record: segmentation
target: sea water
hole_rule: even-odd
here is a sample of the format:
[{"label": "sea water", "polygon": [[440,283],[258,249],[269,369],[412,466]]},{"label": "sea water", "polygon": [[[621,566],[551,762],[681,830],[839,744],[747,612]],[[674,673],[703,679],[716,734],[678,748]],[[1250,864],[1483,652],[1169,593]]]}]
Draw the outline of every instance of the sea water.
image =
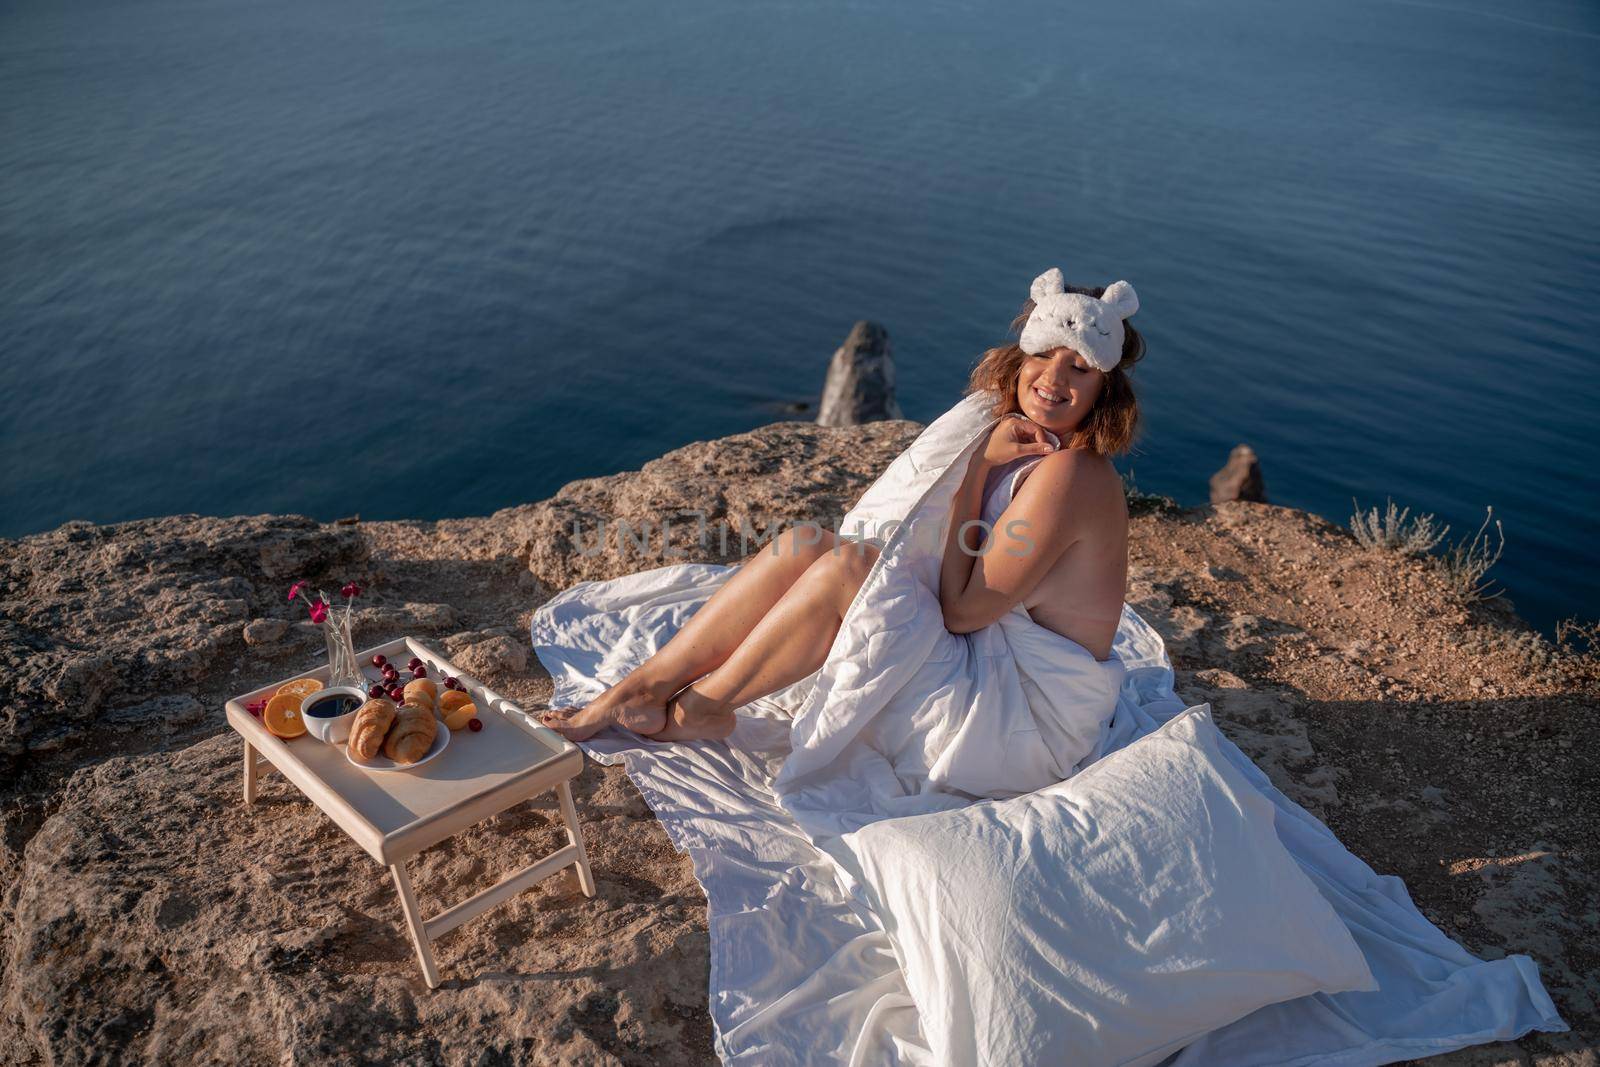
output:
[{"label": "sea water", "polygon": [[0,536],[19,536],[77,518],[105,521],[180,512],[424,518],[478,514],[547,496],[568,480],[635,467],[679,444],[753,428],[817,397],[828,357],[860,317],[889,328],[906,414],[927,422],[954,402],[978,354],[1001,341],[1035,274],[1059,264],[1073,283],[1133,282],[1150,355],[1136,373],[1148,424],[1139,453],[1121,463],[1139,487],[1195,503],[1236,442],[1261,454],[1269,498],[1345,521],[1353,508],[1395,499],[1471,533],[1491,503],[1508,536],[1499,576],[1523,612],[1542,625],[1600,602],[1590,540],[1596,531],[1600,207],[1600,9],[1586,0],[1153,3],[557,3],[15,0],[0,18]]}]

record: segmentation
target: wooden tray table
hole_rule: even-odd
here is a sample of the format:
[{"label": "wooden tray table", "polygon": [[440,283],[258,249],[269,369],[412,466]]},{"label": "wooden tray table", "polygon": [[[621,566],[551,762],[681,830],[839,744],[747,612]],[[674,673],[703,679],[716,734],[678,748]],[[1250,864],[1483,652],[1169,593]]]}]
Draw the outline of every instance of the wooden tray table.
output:
[{"label": "wooden tray table", "polygon": [[[226,701],[227,723],[243,737],[243,800],[254,803],[258,770],[276,768],[381,865],[390,869],[426,985],[436,989],[439,979],[431,941],[568,866],[575,867],[583,894],[592,898],[596,892],[569,783],[583,768],[584,756],[578,746],[537,721],[516,705],[455,668],[440,654],[414,638],[404,637],[362,651],[357,658],[373,682],[377,674],[368,664],[375,653],[404,661],[415,655],[424,662],[436,683],[445,674],[455,675],[472,698],[484,729],[454,737],[441,755],[413,771],[366,771],[347,762],[344,745],[329,745],[307,734],[286,742],[272,735],[245,705],[273,692],[292,677]],[[552,789],[556,790],[569,844],[431,918],[423,920],[404,864],[408,858],[525,800]],[[327,666],[294,677],[328,680]]]}]

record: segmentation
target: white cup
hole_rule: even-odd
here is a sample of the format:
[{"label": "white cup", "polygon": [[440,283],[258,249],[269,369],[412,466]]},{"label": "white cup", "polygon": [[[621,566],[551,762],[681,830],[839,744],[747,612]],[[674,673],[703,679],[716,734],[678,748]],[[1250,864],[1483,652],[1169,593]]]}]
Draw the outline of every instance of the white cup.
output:
[{"label": "white cup", "polygon": [[[344,744],[348,739],[353,721],[360,708],[368,699],[367,692],[362,688],[350,686],[336,686],[322,689],[307,695],[302,701],[300,714],[309,734],[329,744]],[[309,709],[322,701],[338,702],[343,700],[351,701],[348,712],[337,715],[313,715]]]}]

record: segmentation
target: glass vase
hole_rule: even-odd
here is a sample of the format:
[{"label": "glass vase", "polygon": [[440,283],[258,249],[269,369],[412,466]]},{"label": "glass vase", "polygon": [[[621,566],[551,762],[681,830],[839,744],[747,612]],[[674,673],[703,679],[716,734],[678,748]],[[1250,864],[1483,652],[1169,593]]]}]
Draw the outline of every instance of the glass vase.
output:
[{"label": "glass vase", "polygon": [[329,610],[322,626],[326,642],[329,671],[328,686],[351,686],[364,687],[365,679],[357,660],[352,641],[350,613],[337,610]]}]

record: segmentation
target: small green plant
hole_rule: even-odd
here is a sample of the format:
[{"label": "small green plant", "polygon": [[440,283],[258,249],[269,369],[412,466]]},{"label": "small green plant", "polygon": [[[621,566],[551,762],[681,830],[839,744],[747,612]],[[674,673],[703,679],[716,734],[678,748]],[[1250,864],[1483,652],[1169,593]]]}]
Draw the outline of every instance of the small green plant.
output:
[{"label": "small green plant", "polygon": [[1503,529],[1500,520],[1493,520],[1498,542],[1491,551],[1487,530],[1493,516],[1491,506],[1486,509],[1486,518],[1476,534],[1469,540],[1464,540],[1451,546],[1438,561],[1451,586],[1468,601],[1489,600],[1501,596],[1503,589],[1488,594],[1489,581],[1485,580],[1486,573],[1500,558],[1504,545]]},{"label": "small green plant", "polygon": [[1126,496],[1130,499],[1138,499],[1146,495],[1137,486],[1133,469],[1130,467],[1127,471],[1122,474],[1122,480]]},{"label": "small green plant", "polygon": [[1132,468],[1121,474],[1126,499],[1133,514],[1164,510],[1177,507],[1176,502],[1169,498],[1157,493],[1145,492],[1137,487]]},{"label": "small green plant", "polygon": [[1350,528],[1359,543],[1365,548],[1395,551],[1408,556],[1423,555],[1440,543],[1448,532],[1449,526],[1437,527],[1432,513],[1409,518],[1409,507],[1397,510],[1395,503],[1387,497],[1387,508],[1381,516],[1376,506],[1363,513],[1353,497],[1352,504],[1356,509],[1350,518]]},{"label": "small green plant", "polygon": [[1575,616],[1558,621],[1555,626],[1556,646],[1562,651],[1570,655],[1579,656],[1600,654],[1600,620],[1592,621],[1584,621]]}]

